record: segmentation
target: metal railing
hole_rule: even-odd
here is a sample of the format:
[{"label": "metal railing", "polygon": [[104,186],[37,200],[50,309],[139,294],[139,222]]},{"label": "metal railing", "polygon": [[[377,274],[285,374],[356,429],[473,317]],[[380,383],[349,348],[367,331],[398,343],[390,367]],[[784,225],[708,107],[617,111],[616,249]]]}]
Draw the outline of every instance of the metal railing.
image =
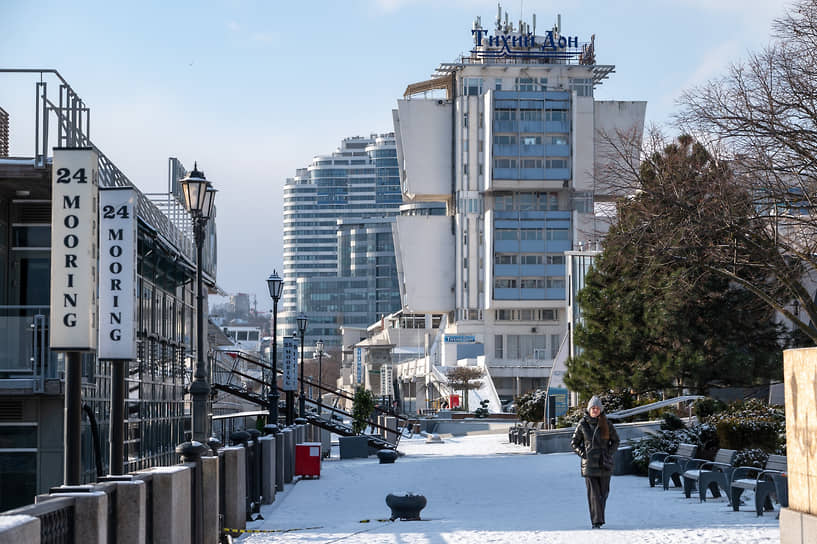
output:
[{"label": "metal railing", "polygon": [[25,515],[39,518],[41,524],[40,531],[40,542],[44,544],[73,544],[75,541],[74,537],[75,505],[73,498],[63,497],[48,500],[2,513],[6,515]]}]

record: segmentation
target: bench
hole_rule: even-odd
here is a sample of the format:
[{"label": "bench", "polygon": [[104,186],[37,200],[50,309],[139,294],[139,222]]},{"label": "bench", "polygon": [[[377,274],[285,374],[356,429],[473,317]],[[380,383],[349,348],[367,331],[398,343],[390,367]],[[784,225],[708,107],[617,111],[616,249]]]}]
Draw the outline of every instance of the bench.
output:
[{"label": "bench", "polygon": [[691,492],[697,484],[700,502],[706,502],[706,490],[710,489],[714,498],[720,498],[720,489],[723,489],[729,500],[729,483],[733,469],[733,463],[738,450],[719,449],[713,461],[702,459],[690,459],[687,463],[683,473],[685,497],[690,498]]},{"label": "bench", "polygon": [[651,454],[648,466],[648,476],[650,487],[655,487],[655,483],[660,475],[664,490],[668,490],[670,478],[677,488],[681,486],[680,475],[684,471],[687,461],[695,456],[697,449],[697,445],[683,443],[679,445],[675,454],[669,454],[665,452],[655,452]]},{"label": "bench", "polygon": [[528,429],[532,424],[528,422],[523,422],[525,423],[518,424],[514,426],[509,429],[509,442],[516,444],[521,444],[521,435],[526,434]]},{"label": "bench", "polygon": [[[764,510],[769,511],[773,510],[771,495],[775,495],[778,503],[784,507],[788,507],[787,476],[787,457],[780,455],[770,455],[763,469],[755,467],[739,467],[733,470],[730,487],[730,499],[734,511],[739,511],[740,497],[744,490],[749,489],[755,491],[755,509],[758,516],[762,515]],[[757,474],[753,479],[750,474]]]},{"label": "bench", "polygon": [[522,432],[521,437],[521,443],[526,446],[530,446],[531,438],[533,436],[535,436],[536,431],[543,430],[544,426],[544,422],[539,422],[534,424],[526,430]]}]

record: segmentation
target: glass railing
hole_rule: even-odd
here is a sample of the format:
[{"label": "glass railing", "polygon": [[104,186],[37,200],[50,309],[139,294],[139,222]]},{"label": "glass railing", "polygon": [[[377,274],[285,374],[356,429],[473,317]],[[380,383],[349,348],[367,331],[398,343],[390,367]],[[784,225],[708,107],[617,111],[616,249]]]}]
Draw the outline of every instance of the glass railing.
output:
[{"label": "glass railing", "polygon": [[0,352],[0,379],[33,378],[41,385],[44,379],[53,379],[58,377],[61,363],[56,354],[50,351],[48,335],[49,306],[4,306],[0,305],[0,344],[3,348]]}]

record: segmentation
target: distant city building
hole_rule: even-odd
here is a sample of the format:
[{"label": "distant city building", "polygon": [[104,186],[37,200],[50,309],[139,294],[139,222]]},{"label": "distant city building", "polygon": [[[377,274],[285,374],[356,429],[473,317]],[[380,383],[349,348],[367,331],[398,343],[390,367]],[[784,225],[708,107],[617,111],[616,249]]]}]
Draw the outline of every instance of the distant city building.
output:
[{"label": "distant city building", "polygon": [[340,326],[345,325],[364,326],[400,308],[391,225],[402,201],[397,164],[396,148],[393,133],[344,139],[333,154],[316,156],[308,167],[297,170],[295,177],[288,179],[284,185],[283,274],[285,284],[278,321],[280,335],[290,335],[297,330],[297,314],[304,312],[309,320],[305,345],[308,352],[319,338],[328,348],[341,346]]},{"label": "distant city building", "polygon": [[[595,88],[614,71],[614,66],[596,64],[594,42],[583,43],[563,30],[560,22],[543,32],[521,21],[518,27],[498,16],[493,29],[486,29],[477,18],[471,30],[472,50],[454,62],[441,64],[431,80],[409,85],[394,114],[397,150],[404,201],[409,204],[435,202],[446,206],[447,217],[404,213],[395,220],[395,243],[403,312],[446,315],[439,352],[429,353],[445,365],[474,364],[485,367],[502,402],[547,384],[553,362],[567,334],[568,308],[574,310],[567,282],[567,253],[596,243],[606,230],[595,214],[596,203],[613,200],[611,191],[599,183],[595,173],[604,168],[610,147],[600,134],[628,133],[639,139],[643,129],[646,101],[598,101],[593,98]],[[412,387],[406,394],[430,395],[415,379],[435,382],[428,376],[414,375],[404,368],[394,373]],[[423,401],[412,398],[408,404],[421,408]]]},{"label": "distant city building", "polygon": [[244,293],[238,293],[230,296],[230,303],[233,314],[238,317],[242,317],[246,319],[249,315],[250,311],[250,299],[248,294]]}]

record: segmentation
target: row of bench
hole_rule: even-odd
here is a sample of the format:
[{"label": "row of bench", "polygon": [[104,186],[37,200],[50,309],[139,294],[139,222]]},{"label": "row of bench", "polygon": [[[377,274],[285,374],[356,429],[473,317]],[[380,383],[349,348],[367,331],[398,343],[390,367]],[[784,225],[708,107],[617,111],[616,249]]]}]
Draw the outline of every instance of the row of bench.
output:
[{"label": "row of bench", "polygon": [[524,422],[524,423],[511,426],[508,431],[508,439],[510,443],[512,443],[526,446],[530,446],[531,437],[534,436],[536,431],[544,429],[544,422]]},{"label": "row of bench", "polygon": [[695,458],[698,446],[691,444],[680,444],[676,453],[656,452],[651,455],[648,467],[649,486],[654,487],[658,480],[662,482],[664,490],[668,490],[671,479],[677,488],[682,486],[681,478],[685,495],[688,499],[697,486],[700,502],[705,501],[707,488],[711,491],[713,497],[721,497],[720,490],[724,491],[734,511],[739,511],[741,494],[747,489],[755,492],[755,509],[758,516],[762,515],[764,510],[773,511],[771,499],[773,495],[782,506],[788,506],[787,477],[786,479],[787,461],[785,456],[777,455],[770,455],[763,468],[753,467],[734,467],[733,463],[737,454],[737,450],[719,449],[713,461]]}]

